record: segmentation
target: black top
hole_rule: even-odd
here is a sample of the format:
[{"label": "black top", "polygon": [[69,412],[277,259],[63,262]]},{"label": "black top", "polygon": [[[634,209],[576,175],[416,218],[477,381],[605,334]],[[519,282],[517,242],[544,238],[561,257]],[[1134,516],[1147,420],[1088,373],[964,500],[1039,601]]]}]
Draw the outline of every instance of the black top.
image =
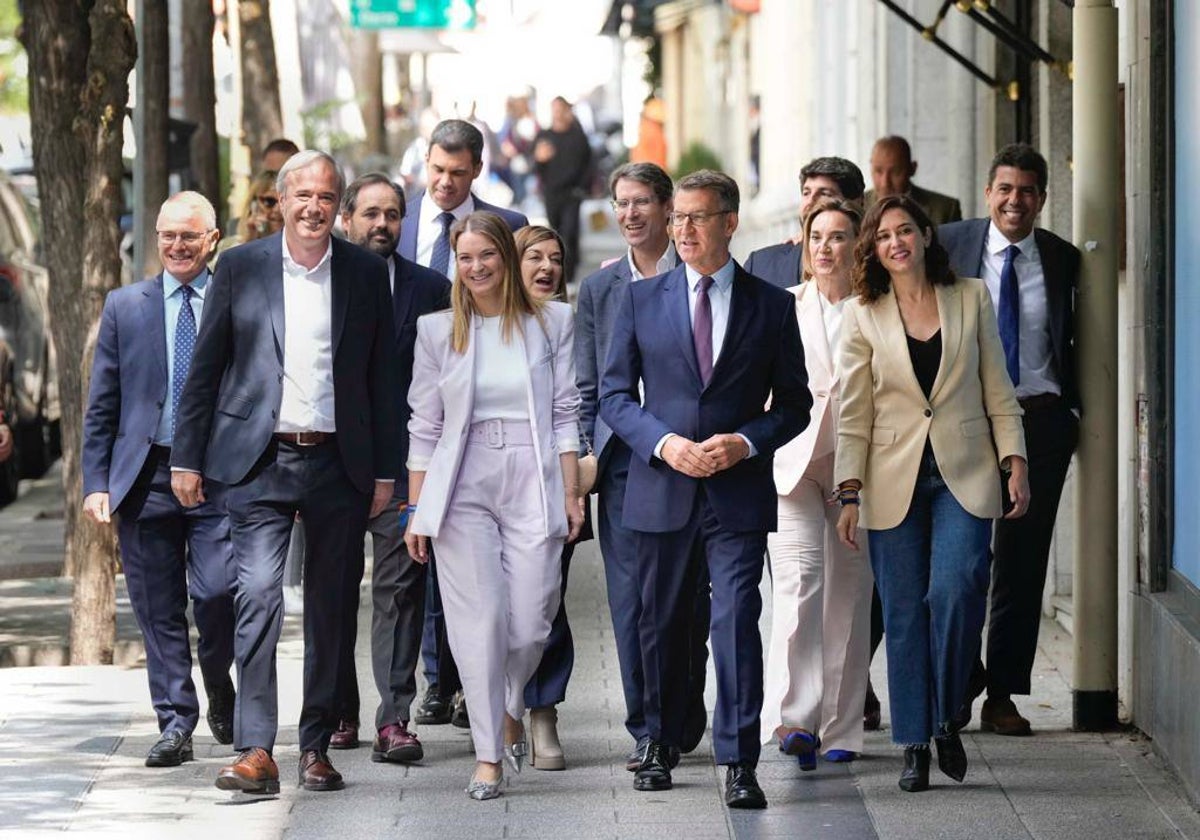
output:
[{"label": "black top", "polygon": [[940,329],[926,341],[921,341],[911,336],[906,334],[909,352],[915,375],[919,384],[927,399],[931,393],[941,361],[942,348]]}]

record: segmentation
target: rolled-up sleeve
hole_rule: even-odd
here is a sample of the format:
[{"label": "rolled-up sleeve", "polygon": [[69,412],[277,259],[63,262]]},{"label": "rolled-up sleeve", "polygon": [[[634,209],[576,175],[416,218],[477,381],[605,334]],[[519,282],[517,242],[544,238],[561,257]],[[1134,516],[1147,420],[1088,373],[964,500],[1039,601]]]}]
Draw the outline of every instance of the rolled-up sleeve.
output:
[{"label": "rolled-up sleeve", "polygon": [[580,393],[576,382],[574,346],[574,321],[569,305],[557,304],[559,319],[554,356],[554,384],[553,423],[555,440],[559,453],[578,452],[579,444]]}]

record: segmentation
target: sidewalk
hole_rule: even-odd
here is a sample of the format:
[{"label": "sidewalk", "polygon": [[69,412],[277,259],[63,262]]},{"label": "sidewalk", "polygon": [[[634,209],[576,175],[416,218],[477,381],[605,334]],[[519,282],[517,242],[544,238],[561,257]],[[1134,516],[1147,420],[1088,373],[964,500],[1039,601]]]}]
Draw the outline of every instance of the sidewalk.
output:
[{"label": "sidewalk", "polygon": [[[427,758],[410,767],[370,763],[369,748],[331,754],[348,781],[345,792],[324,794],[302,792],[294,785],[302,663],[299,621],[289,616],[279,650],[281,732],[276,751],[285,784],[276,798],[230,796],[211,784],[231,750],[215,745],[202,720],[196,735],[196,761],[167,770],[144,768],[144,754],[157,736],[141,666],[0,668],[0,836],[21,838],[63,832],[86,837],[257,838],[398,837],[476,840],[495,838],[756,838],[785,837],[1091,840],[1098,838],[1200,838],[1200,819],[1144,738],[1134,733],[1098,735],[1070,733],[1069,637],[1053,623],[1044,623],[1033,697],[1021,705],[1039,733],[1034,738],[1012,739],[978,733],[973,725],[964,738],[970,762],[966,784],[956,785],[935,773],[933,792],[905,795],[895,787],[901,763],[885,732],[869,734],[864,758],[850,765],[821,764],[816,772],[803,774],[771,748],[765,749],[759,774],[771,805],[765,812],[730,812],[722,806],[723,768],[714,767],[708,739],[678,767],[670,793],[635,793],[622,761],[632,743],[623,728],[623,704],[599,558],[594,541],[580,548],[573,566],[568,601],[576,647],[576,667],[559,725],[570,769],[559,774],[528,770],[509,780],[502,799],[476,804],[461,792],[473,765],[468,732],[448,726],[419,728]],[[66,628],[70,582],[53,579],[0,582],[0,647],[21,643],[53,647]],[[357,655],[365,721],[371,719],[375,694],[368,663],[369,599],[363,598]],[[126,600],[120,600],[120,635],[138,650]],[[0,547],[17,527],[7,510],[0,513]],[[875,686],[886,693],[883,656],[875,664]],[[715,699],[710,676],[708,705]]]}]

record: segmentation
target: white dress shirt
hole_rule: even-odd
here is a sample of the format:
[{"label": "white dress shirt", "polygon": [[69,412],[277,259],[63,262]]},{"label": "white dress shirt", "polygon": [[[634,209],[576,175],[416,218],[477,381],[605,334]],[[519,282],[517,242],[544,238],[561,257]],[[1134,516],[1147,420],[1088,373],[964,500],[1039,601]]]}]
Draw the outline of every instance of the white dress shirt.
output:
[{"label": "white dress shirt", "polygon": [[1047,393],[1061,394],[1061,385],[1057,380],[1052,361],[1052,345],[1049,330],[1048,304],[1042,263],[1033,232],[1018,243],[1011,243],[992,222],[989,227],[983,262],[983,276],[997,313],[999,309],[1001,272],[1005,261],[1004,252],[1010,244],[1014,244],[1021,250],[1013,262],[1017,275],[1020,306],[1019,317],[1019,371],[1020,381],[1015,390],[1018,398]]},{"label": "white dress shirt", "polygon": [[[416,263],[429,268],[432,258],[434,247],[442,232],[442,224],[438,217],[443,211],[429,196],[427,190],[422,196],[420,206],[416,250]],[[469,193],[466,200],[449,212],[453,215],[456,221],[464,218],[472,213],[475,208],[473,195]],[[453,282],[456,276],[456,265],[453,251],[450,252],[447,269],[447,277]]]},{"label": "white dress shirt", "polygon": [[832,358],[836,359],[838,355],[837,350],[843,316],[844,305],[849,298],[849,295],[843,297],[836,303],[831,302],[817,289],[818,298],[820,305],[825,333]]},{"label": "white dress shirt", "polygon": [[[675,268],[677,261],[677,254],[672,241],[668,239],[667,247],[663,254],[656,262],[654,276],[665,273]],[[632,248],[630,247],[627,252],[627,259],[631,274],[631,281],[635,282],[646,278],[638,269],[634,260]]]},{"label": "white dress shirt", "polygon": [[285,238],[282,242],[282,263],[284,302],[284,374],[281,404],[276,432],[317,431],[335,433],[332,332],[331,265],[332,242],[316,267],[308,269],[292,260]]}]

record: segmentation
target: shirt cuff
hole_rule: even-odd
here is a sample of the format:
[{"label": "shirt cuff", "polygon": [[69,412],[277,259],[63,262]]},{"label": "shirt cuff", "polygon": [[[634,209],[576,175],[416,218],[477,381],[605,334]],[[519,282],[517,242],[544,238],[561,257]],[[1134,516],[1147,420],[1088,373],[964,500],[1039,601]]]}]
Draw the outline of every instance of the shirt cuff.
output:
[{"label": "shirt cuff", "polygon": [[427,472],[431,458],[427,457],[419,457],[411,454],[407,461],[406,466],[407,471],[412,472]]},{"label": "shirt cuff", "polygon": [[173,473],[177,472],[186,473],[199,474],[202,472],[194,469],[172,466],[169,471]]},{"label": "shirt cuff", "polygon": [[653,451],[653,456],[658,459],[662,460],[661,452],[667,440],[675,435],[675,433],[667,433],[656,444]]},{"label": "shirt cuff", "polygon": [[574,452],[578,453],[580,449],[580,441],[578,435],[571,435],[558,438],[557,443],[557,449],[560,454],[565,454]]},{"label": "shirt cuff", "polygon": [[758,453],[756,448],[747,436],[741,433],[735,433],[739,437],[747,444],[748,452],[747,458],[755,457]]},{"label": "shirt cuff", "polygon": [[395,479],[376,478],[375,481],[376,484],[395,484]]}]

